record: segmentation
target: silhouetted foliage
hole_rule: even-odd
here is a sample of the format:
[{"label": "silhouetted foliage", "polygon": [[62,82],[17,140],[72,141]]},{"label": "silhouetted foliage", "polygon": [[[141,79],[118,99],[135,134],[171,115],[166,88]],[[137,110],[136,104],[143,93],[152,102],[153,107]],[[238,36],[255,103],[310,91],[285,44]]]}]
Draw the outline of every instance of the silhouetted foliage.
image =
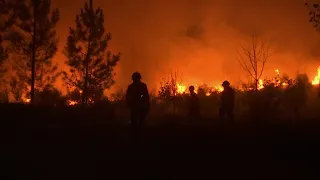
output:
[{"label": "silhouetted foliage", "polygon": [[98,92],[102,92],[106,89],[109,89],[114,83],[114,68],[117,64],[120,58],[120,54],[114,55],[107,49],[109,41],[111,40],[111,33],[105,33],[104,22],[104,15],[103,11],[100,7],[96,9],[93,6],[93,1],[91,0],[85,3],[84,7],[76,18],[76,28],[70,28],[70,32],[65,50],[65,53],[68,59],[66,63],[70,68],[70,72],[64,72],[64,79],[69,88],[73,88],[83,91],[81,100],[83,104],[87,104],[89,98],[93,98]]},{"label": "silhouetted foliage", "polygon": [[169,78],[163,78],[163,80],[164,81],[160,82],[160,89],[158,92],[158,97],[162,100],[172,103],[173,113],[174,114],[175,114],[176,108],[176,99],[178,95],[178,85],[180,82],[178,78],[178,72],[176,71],[173,73],[171,73]]},{"label": "silhouetted foliage", "polygon": [[308,94],[309,94],[312,87],[312,86],[309,82],[308,76],[305,74],[298,74],[295,80],[295,82],[291,87],[286,89],[284,93],[284,97],[283,101],[289,109],[288,109],[291,114],[297,116],[295,117],[299,117],[300,113],[302,109],[306,104],[308,99]]},{"label": "silhouetted foliage", "polygon": [[198,93],[197,91],[199,98],[205,97],[212,94],[214,91],[214,89],[205,84],[201,85],[198,87]]},{"label": "silhouetted foliage", "polygon": [[270,55],[269,50],[269,48],[264,41],[258,42],[257,38],[254,34],[252,37],[252,42],[246,46],[242,46],[241,52],[239,53],[240,57],[240,58],[239,62],[242,67],[250,76],[250,78],[252,78],[254,82],[254,90],[258,90],[259,79],[260,79],[263,73],[265,64]]},{"label": "silhouetted foliage", "polygon": [[82,92],[77,89],[75,89],[71,91],[68,90],[67,94],[68,100],[72,101],[77,103],[77,104],[81,102],[81,94]]},{"label": "silhouetted foliage", "polygon": [[8,59],[8,55],[9,51],[8,45],[5,45],[5,42],[7,34],[9,30],[12,26],[14,22],[15,18],[15,14],[13,10],[14,10],[15,1],[11,0],[1,0],[0,3],[0,49],[0,82],[7,69],[3,66],[6,59],[7,60]]},{"label": "silhouetted foliage", "polygon": [[36,105],[45,106],[62,106],[66,105],[66,98],[62,96],[61,92],[57,89],[52,86],[47,86],[42,90],[36,93],[36,99],[35,103]]},{"label": "silhouetted foliage", "polygon": [[160,88],[158,93],[158,97],[161,99],[170,101],[173,95],[172,90],[171,92],[172,88],[171,86],[173,85],[169,82],[166,82],[164,79],[163,82],[160,82]]},{"label": "silhouetted foliage", "polygon": [[6,88],[1,88],[0,93],[0,103],[9,103],[9,90],[5,87]]},{"label": "silhouetted foliage", "polygon": [[319,32],[320,32],[320,5],[317,3],[312,4],[312,5],[307,2],[306,1],[305,6],[307,6],[309,10],[309,16],[310,16],[309,20],[312,24],[315,29]]},{"label": "silhouetted foliage", "polygon": [[120,101],[124,101],[125,99],[125,91],[122,89],[119,90],[115,92],[110,95],[110,99],[115,102]]},{"label": "silhouetted foliage", "polygon": [[22,99],[23,93],[27,91],[27,89],[24,83],[24,82],[19,81],[16,76],[12,76],[10,79],[9,83],[10,87],[10,92],[12,93],[13,97],[16,102],[21,103],[22,101]]},{"label": "silhouetted foliage", "polygon": [[52,59],[57,50],[58,39],[57,39],[55,27],[60,18],[58,8],[52,11],[50,10],[51,0],[25,0],[17,7],[17,15],[19,19],[15,29],[11,31],[10,38],[13,44],[13,48],[15,51],[15,61],[13,67],[19,80],[25,83],[26,86],[30,86],[30,92],[31,104],[34,104],[34,99],[35,91],[40,91],[45,87],[52,84],[60,74],[57,70],[57,65],[53,65]]},{"label": "silhouetted foliage", "polygon": [[8,59],[8,52],[6,48],[4,47],[3,42],[1,35],[0,33],[0,78],[2,78],[6,71],[6,68],[4,68],[3,63],[4,65],[4,61]]},{"label": "silhouetted foliage", "polygon": [[19,11],[19,7],[27,0],[0,0],[0,34],[6,39],[7,36],[10,31],[10,29],[16,22],[17,24],[17,19]]}]

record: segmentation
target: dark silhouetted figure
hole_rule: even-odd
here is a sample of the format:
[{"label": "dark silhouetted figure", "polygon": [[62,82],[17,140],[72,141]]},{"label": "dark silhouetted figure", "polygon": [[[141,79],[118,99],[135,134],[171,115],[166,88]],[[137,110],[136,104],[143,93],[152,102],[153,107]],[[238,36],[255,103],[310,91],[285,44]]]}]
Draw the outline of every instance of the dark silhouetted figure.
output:
[{"label": "dark silhouetted figure", "polygon": [[195,90],[194,86],[190,86],[189,88],[190,96],[188,98],[188,103],[187,101],[188,109],[188,113],[189,117],[194,118],[198,118],[200,115],[200,110],[199,99],[196,93],[194,92]]},{"label": "dark silhouetted figure", "polygon": [[150,101],[148,89],[146,84],[142,82],[141,81],[141,77],[140,73],[136,72],[132,74],[132,77],[133,83],[129,85],[126,94],[126,100],[131,112],[131,118],[130,116],[131,124],[134,127],[141,127],[150,109]]},{"label": "dark silhouetted figure", "polygon": [[229,120],[233,120],[234,116],[233,112],[234,108],[234,94],[235,94],[234,90],[230,87],[230,83],[228,81],[224,81],[222,85],[224,89],[221,94],[221,104],[219,112],[219,116],[221,120],[222,119],[226,117],[226,115]]}]

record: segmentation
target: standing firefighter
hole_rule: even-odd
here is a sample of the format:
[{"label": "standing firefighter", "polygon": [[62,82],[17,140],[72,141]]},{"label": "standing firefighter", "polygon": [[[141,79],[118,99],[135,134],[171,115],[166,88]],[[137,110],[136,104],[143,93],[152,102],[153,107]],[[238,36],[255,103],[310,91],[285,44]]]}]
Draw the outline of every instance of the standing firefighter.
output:
[{"label": "standing firefighter", "polygon": [[126,94],[126,100],[129,107],[131,111],[131,123],[133,127],[140,127],[143,123],[149,111],[150,107],[150,102],[148,89],[146,84],[142,82],[141,81],[141,77],[140,73],[136,72],[132,74],[132,77],[133,83],[129,85]]},{"label": "standing firefighter", "polygon": [[230,87],[230,83],[228,81],[224,81],[222,85],[224,89],[221,94],[221,104],[219,112],[220,119],[226,118],[225,117],[226,115],[228,119],[233,120],[234,116],[233,114],[234,104],[234,94],[235,94],[234,90]]},{"label": "standing firefighter", "polygon": [[189,117],[194,118],[198,118],[200,115],[200,110],[199,99],[196,93],[194,92],[195,90],[194,86],[190,86],[189,88],[190,96],[188,98],[188,113]]}]

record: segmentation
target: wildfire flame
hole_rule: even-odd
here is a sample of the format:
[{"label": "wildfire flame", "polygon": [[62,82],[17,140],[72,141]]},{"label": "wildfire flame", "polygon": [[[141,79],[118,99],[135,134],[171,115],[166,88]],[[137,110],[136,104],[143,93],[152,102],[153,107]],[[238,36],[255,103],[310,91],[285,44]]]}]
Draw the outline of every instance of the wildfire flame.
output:
[{"label": "wildfire flame", "polygon": [[265,88],[264,87],[263,83],[264,85],[264,83],[262,79],[259,79],[258,86],[258,90]]},{"label": "wildfire flame", "polygon": [[78,102],[70,100],[68,100],[68,104],[69,106],[73,106],[78,104]]},{"label": "wildfire flame", "polygon": [[[176,86],[177,90],[177,94],[187,94],[189,85],[188,85],[181,83],[177,83]],[[210,96],[213,90],[219,93],[223,91],[224,89],[221,85],[213,84],[213,85],[208,87],[210,90],[210,92],[206,92],[206,96]],[[275,73],[277,74],[277,78],[273,81],[276,87],[277,86],[281,86],[285,87],[289,84],[285,82],[281,82],[280,78],[279,80],[280,73],[279,69],[275,69]],[[317,74],[312,81],[312,85],[320,85],[320,65],[317,69]],[[259,79],[258,84],[258,90],[260,90],[264,88],[264,81],[261,79]],[[77,101],[69,100],[67,101],[70,107],[71,106],[77,105],[78,103]],[[31,101],[31,99],[29,98],[24,98],[22,99],[25,104],[29,104]],[[196,83],[194,86],[195,88],[195,92],[198,93],[199,87]],[[89,100],[88,98],[89,103],[93,103],[93,100],[89,98]],[[82,92],[83,91],[80,91],[80,95]]]},{"label": "wildfire flame", "polygon": [[320,65],[317,70],[317,74],[314,79],[313,81],[312,79],[312,85],[319,85],[320,81]]},{"label": "wildfire flame", "polygon": [[[187,94],[189,90],[188,91],[188,87],[191,85],[187,85],[182,83],[177,83],[176,86],[177,90],[177,94]],[[215,84],[211,85],[213,86],[208,86],[208,87],[210,90],[210,92],[206,92],[206,96],[210,96],[212,91],[213,90],[217,92],[221,92],[223,91],[223,87]],[[199,85],[197,84],[192,85],[195,87],[195,93],[198,93],[199,87]]]},{"label": "wildfire flame", "polygon": [[31,99],[27,98],[22,98],[23,103],[28,104],[31,102]]},{"label": "wildfire flame", "polygon": [[187,88],[185,85],[178,83],[177,86],[177,90],[178,94],[182,94],[186,92]]}]

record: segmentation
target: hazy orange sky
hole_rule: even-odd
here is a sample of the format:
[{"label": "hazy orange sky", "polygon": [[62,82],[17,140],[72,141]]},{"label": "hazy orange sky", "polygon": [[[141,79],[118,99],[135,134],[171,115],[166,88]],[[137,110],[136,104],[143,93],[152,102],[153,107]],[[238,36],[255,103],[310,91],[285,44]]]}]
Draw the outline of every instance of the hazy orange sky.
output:
[{"label": "hazy orange sky", "polygon": [[[131,81],[131,73],[136,70],[142,73],[143,79],[152,88],[159,84],[159,80],[172,70],[178,70],[182,75],[183,80],[188,83],[221,83],[223,79],[228,79],[232,82],[238,82],[246,77],[237,60],[238,56],[238,50],[242,44],[247,43],[252,33],[254,32],[271,44],[272,50],[276,52],[267,64],[264,76],[274,75],[274,69],[279,68],[280,72],[286,72],[290,75],[294,75],[298,70],[308,73],[312,79],[320,62],[320,36],[308,21],[308,12],[303,0],[292,0],[288,1],[278,0],[179,0],[94,0],[94,6],[100,6],[104,10],[106,30],[112,33],[113,38],[110,43],[111,50],[123,53],[117,72],[115,88],[124,87]],[[57,29],[60,40],[58,53],[55,59],[63,68],[65,59],[62,53],[68,33],[69,26],[74,26],[75,17],[80,11],[84,4],[85,0],[52,0],[53,6],[59,8],[61,12],[61,20],[58,25]]]}]

